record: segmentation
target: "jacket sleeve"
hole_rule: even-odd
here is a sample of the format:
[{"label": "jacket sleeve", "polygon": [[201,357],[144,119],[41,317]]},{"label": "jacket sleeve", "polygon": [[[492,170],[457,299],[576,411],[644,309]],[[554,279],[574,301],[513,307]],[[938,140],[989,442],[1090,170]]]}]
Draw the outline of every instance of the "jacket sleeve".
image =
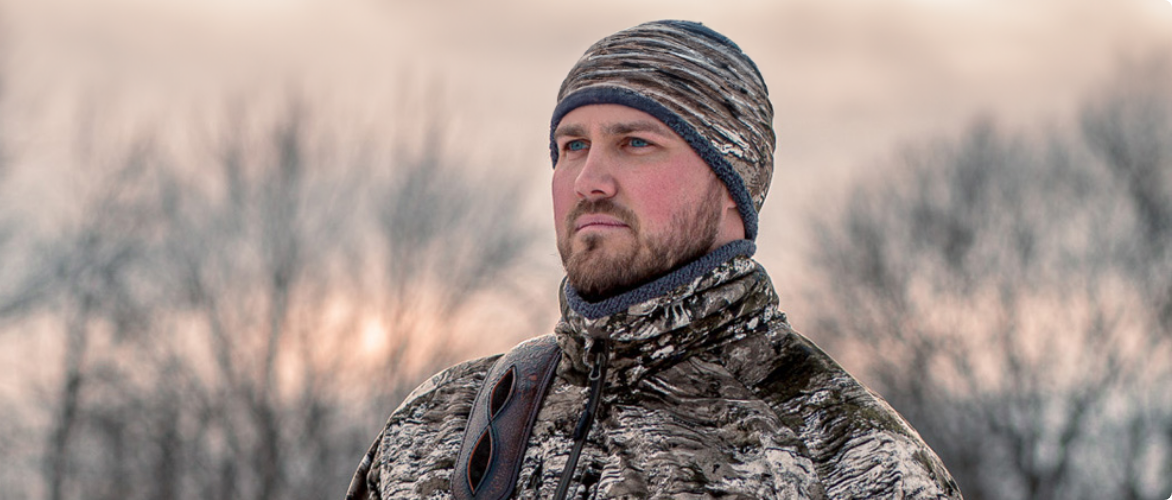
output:
[{"label": "jacket sleeve", "polygon": [[796,423],[829,498],[837,499],[860,498],[894,498],[934,500],[958,500],[962,497],[956,484],[937,456],[903,418],[879,396],[862,385],[809,340],[791,331],[775,345],[773,369],[760,383],[758,388],[780,417]]},{"label": "jacket sleeve", "polygon": [[440,372],[423,383],[410,393],[390,415],[387,422],[362,459],[346,493],[346,500],[382,500],[384,493],[388,498],[427,497],[429,491],[446,490],[448,477],[458,451],[468,412],[487,370],[500,355],[465,362]]},{"label": "jacket sleeve", "polygon": [[358,468],[353,477],[346,494],[346,500],[381,500],[378,488],[378,469],[372,466],[376,461],[382,439],[384,433],[380,432],[362,459]]}]

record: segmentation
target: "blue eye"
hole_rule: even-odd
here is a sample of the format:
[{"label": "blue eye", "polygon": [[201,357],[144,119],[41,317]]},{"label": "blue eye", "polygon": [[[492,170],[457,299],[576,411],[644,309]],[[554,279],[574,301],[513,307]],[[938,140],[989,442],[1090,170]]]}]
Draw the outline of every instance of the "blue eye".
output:
[{"label": "blue eye", "polygon": [[633,147],[639,148],[651,145],[645,140],[638,138],[631,138],[629,144]]},{"label": "blue eye", "polygon": [[574,140],[567,143],[565,147],[567,151],[580,151],[585,149],[586,145],[585,141],[581,140]]}]

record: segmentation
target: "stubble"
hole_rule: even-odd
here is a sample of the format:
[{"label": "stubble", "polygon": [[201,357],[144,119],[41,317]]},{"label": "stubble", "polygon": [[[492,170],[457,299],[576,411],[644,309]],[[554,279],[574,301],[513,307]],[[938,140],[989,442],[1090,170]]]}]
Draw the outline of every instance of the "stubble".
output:
[{"label": "stubble", "polygon": [[[565,238],[558,242],[558,249],[570,283],[584,300],[594,302],[628,291],[667,273],[708,253],[714,244],[719,232],[721,191],[718,185],[694,210],[682,210],[674,214],[666,234],[656,235],[644,233],[633,213],[607,199],[579,202],[566,218]],[[585,214],[604,214],[612,216],[626,224],[634,237],[633,243],[621,241],[607,241],[608,235],[594,233],[585,235],[578,250],[573,248],[574,224],[578,217]]]}]

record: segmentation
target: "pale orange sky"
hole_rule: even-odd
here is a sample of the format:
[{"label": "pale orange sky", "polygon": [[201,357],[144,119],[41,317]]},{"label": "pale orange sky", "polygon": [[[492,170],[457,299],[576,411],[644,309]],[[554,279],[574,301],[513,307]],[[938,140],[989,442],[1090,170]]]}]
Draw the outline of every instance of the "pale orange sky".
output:
[{"label": "pale orange sky", "polygon": [[[99,116],[111,134],[132,134],[135,126],[184,127],[190,116],[225,107],[227,100],[259,98],[293,87],[348,119],[392,128],[403,97],[431,91],[440,97],[452,119],[455,142],[466,154],[506,158],[499,167],[533,171],[532,203],[537,221],[549,221],[546,127],[559,82],[585,48],[603,35],[652,19],[677,18],[701,21],[733,39],[758,63],[770,87],[779,141],[773,187],[762,215],[759,259],[769,268],[783,295],[800,291],[795,283],[805,235],[804,220],[812,207],[832,203],[852,176],[889,157],[899,144],[955,133],[977,114],[988,114],[1013,127],[1062,121],[1081,95],[1107,79],[1119,59],[1172,51],[1172,3],[1166,0],[751,0],[721,2],[689,0],[559,2],[546,0],[465,1],[315,0],[0,0],[0,44],[7,45],[8,97],[19,157],[11,195],[66,202],[72,176],[61,170],[79,108]],[[542,252],[554,283],[558,271],[551,230]]]}]

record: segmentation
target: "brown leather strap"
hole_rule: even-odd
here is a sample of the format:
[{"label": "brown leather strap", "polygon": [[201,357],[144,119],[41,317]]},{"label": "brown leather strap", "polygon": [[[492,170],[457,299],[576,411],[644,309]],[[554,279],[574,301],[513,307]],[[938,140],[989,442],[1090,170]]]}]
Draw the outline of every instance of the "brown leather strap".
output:
[{"label": "brown leather strap", "polygon": [[453,498],[460,500],[500,500],[510,497],[515,486],[528,440],[539,409],[555,372],[561,353],[553,335],[546,335],[522,343],[501,357],[490,370],[473,404],[451,481]]}]

